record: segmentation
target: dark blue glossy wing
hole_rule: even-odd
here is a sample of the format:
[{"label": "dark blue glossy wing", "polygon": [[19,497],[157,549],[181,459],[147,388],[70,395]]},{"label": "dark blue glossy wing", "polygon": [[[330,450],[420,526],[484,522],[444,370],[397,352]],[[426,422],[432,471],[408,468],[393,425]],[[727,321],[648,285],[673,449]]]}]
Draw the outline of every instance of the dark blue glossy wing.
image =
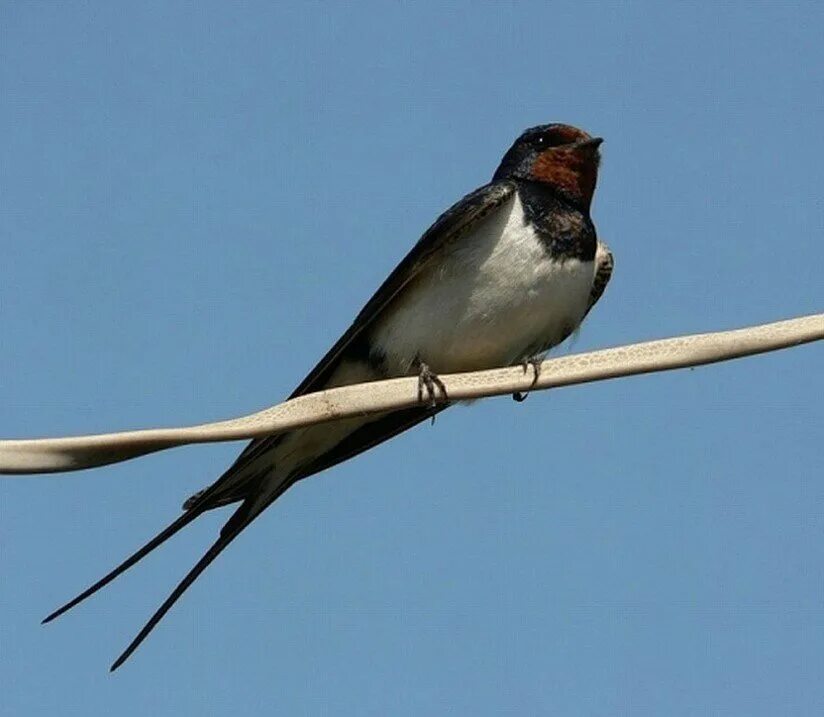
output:
[{"label": "dark blue glossy wing", "polygon": [[[514,182],[502,181],[484,185],[466,196],[442,214],[424,234],[382,284],[356,317],[352,324],[292,393],[291,398],[322,389],[328,377],[334,370],[342,354],[361,333],[368,328],[379,314],[404,286],[418,274],[438,250],[462,236],[481,220],[513,196],[516,188]],[[278,437],[254,439],[240,455],[224,476],[229,474],[274,445]],[[393,426],[393,435],[429,416],[432,412],[423,408],[409,410],[408,420]]]},{"label": "dark blue glossy wing", "polygon": [[497,182],[483,186],[466,196],[440,216],[424,234],[387,278],[359,313],[348,329],[293,392],[291,398],[320,389],[342,353],[358,335],[362,333],[406,284],[418,274],[437,251],[466,233],[479,221],[512,196],[515,190],[514,182]]}]

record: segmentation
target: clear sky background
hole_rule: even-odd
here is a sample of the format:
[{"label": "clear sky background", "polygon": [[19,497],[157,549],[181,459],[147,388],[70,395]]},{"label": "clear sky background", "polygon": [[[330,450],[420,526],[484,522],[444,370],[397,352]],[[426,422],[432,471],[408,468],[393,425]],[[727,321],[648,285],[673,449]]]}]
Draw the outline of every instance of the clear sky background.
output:
[{"label": "clear sky background", "polygon": [[[824,9],[818,4],[372,3],[162,3],[2,3],[0,29],[0,437],[30,437],[191,423],[248,413],[285,397],[346,327],[387,273],[442,210],[490,178],[502,154],[523,128],[551,121],[571,122],[607,139],[593,217],[616,256],[615,278],[571,349],[581,351],[664,336],[752,324],[824,310]],[[824,709],[824,374],[824,347],[815,345],[715,366],[535,394],[523,405],[499,398],[459,409],[289,491],[208,570],[125,667],[111,676],[106,668],[213,538],[226,513],[208,515],[84,606],[45,628],[38,621],[178,515],[180,501],[221,473],[243,444],[189,447],[82,474],[0,479],[0,712],[9,715],[496,715],[811,715]]]}]

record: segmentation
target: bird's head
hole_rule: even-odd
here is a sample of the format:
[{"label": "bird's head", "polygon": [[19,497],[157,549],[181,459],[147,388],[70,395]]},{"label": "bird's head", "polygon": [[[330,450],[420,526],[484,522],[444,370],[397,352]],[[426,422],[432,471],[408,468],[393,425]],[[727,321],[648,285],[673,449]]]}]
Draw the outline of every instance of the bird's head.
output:
[{"label": "bird's head", "polygon": [[599,147],[603,140],[599,138],[594,138],[587,133],[573,126],[561,124],[548,124],[531,128],[523,132],[504,156],[492,180],[499,181],[512,178],[540,183],[550,186],[567,199],[585,210],[589,209],[595,188],[600,157]]}]

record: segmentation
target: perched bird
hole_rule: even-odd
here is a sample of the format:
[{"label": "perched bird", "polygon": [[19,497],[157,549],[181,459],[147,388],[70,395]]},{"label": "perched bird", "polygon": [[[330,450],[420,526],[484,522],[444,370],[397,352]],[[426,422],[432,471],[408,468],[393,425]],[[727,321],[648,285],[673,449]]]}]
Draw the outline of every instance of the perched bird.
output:
[{"label": "perched bird", "polygon": [[120,667],[195,579],[247,526],[293,484],[379,444],[449,406],[449,399],[436,374],[477,370],[517,364],[534,367],[536,379],[540,357],[571,334],[603,293],[612,271],[612,254],[598,239],[589,213],[600,160],[599,147],[602,140],[566,124],[548,124],[525,130],[506,153],[490,182],[466,196],[437,219],[369,300],[348,329],[293,392],[292,397],[337,386],[408,375],[419,375],[420,406],[311,426],[252,441],[218,480],[186,501],[181,516],[111,572],[44,620],[48,623],[104,586],[203,513],[226,504],[241,503],[221,529],[216,541],[190,571],[111,667]]}]

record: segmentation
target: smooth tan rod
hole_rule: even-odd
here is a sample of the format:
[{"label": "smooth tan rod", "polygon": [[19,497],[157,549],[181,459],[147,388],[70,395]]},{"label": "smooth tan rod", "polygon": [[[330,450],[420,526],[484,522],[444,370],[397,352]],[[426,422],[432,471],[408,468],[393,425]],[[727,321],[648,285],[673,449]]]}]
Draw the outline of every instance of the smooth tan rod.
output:
[{"label": "smooth tan rod", "polygon": [[[228,441],[259,437],[334,419],[409,407],[418,404],[418,382],[415,376],[344,387],[305,395],[243,417],[188,427],[153,429],[74,437],[0,441],[0,474],[29,474],[72,471],[119,462],[157,451],[187,444]],[[795,346],[824,338],[824,313],[741,329],[657,340],[551,359],[543,363],[537,384],[532,387],[533,371],[524,372],[520,366],[469,373],[441,375],[451,401],[456,401],[553,388],[620,377],[707,364]]]}]

